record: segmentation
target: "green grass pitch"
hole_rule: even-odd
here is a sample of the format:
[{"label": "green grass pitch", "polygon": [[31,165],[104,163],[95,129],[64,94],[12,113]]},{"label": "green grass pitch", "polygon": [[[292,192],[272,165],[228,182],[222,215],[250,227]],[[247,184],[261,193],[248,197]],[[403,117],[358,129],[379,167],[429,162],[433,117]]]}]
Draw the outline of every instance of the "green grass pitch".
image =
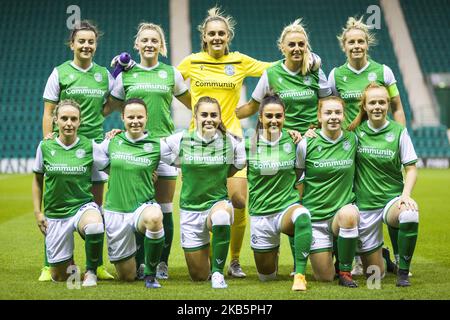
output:
[{"label": "green grass pitch", "polygon": [[[450,170],[440,170],[422,169],[413,195],[420,207],[420,218],[419,237],[412,265],[412,288],[396,288],[394,275],[389,275],[384,279],[380,290],[367,288],[364,278],[357,278],[360,287],[356,289],[341,288],[335,283],[319,283],[313,280],[310,267],[307,272],[308,290],[305,294],[291,291],[292,280],[289,276],[292,266],[292,259],[288,245],[287,237],[283,235],[280,257],[279,275],[277,281],[262,283],[258,280],[251,250],[249,244],[249,230],[248,226],[241,255],[241,262],[248,275],[247,279],[233,279],[227,278],[228,288],[224,290],[212,290],[209,282],[195,283],[190,281],[180,245],[179,236],[178,203],[179,187],[175,199],[175,234],[170,261],[170,279],[162,282],[163,288],[158,290],[145,290],[143,282],[127,284],[116,281],[100,281],[98,287],[69,290],[65,283],[41,283],[37,281],[43,261],[43,238],[36,225],[32,211],[31,188],[31,175],[0,175],[0,299],[193,299],[243,299],[265,299],[269,300],[294,299],[450,299],[450,211],[447,201],[450,195]],[[84,269],[84,255],[82,239],[76,234],[75,261]],[[115,273],[114,267],[107,263],[110,272]],[[388,237],[385,244],[391,246]],[[106,245],[104,256],[107,261]]]}]

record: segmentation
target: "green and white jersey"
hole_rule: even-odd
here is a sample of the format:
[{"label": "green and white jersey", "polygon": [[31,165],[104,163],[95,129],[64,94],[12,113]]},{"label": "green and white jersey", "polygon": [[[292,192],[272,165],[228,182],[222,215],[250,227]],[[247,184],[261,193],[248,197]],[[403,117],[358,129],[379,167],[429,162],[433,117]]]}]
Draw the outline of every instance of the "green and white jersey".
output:
[{"label": "green and white jersey", "polygon": [[356,70],[347,63],[339,67],[333,69],[330,73],[328,79],[328,83],[333,93],[333,95],[341,97],[346,103],[345,112],[345,120],[341,127],[345,128],[354,120],[359,111],[359,105],[362,94],[367,85],[372,82],[388,87],[396,84],[396,80],[392,71],[388,66],[380,64],[372,60],[369,60],[366,66],[359,70]]},{"label": "green and white jersey", "polygon": [[266,94],[272,91],[278,94],[283,101],[285,105],[286,118],[284,128],[292,130],[296,130],[304,134],[309,128],[310,124],[317,124],[317,110],[319,98],[323,98],[332,94],[327,82],[326,76],[321,68],[302,77],[300,70],[296,72],[290,71],[285,65],[283,59],[270,67],[264,72],[252,94],[252,98],[256,101],[260,103]]},{"label": "green and white jersey", "polygon": [[189,131],[185,130],[161,140],[161,160],[170,165],[174,165],[181,168],[182,176],[182,186],[180,200],[180,208],[189,211],[204,211],[209,209],[217,202],[228,198],[227,185],[227,178],[232,165],[239,170],[245,168],[245,152],[243,140],[228,133],[224,135],[220,131],[210,140],[206,140],[195,131]]},{"label": "green and white jersey", "polygon": [[41,141],[37,149],[35,161],[33,168],[33,172],[44,174],[44,179],[45,189],[43,197],[44,207],[44,213],[47,218],[64,219],[75,215],[79,208],[83,205],[93,201],[93,196],[91,192],[92,184],[91,179],[94,162],[94,146],[92,141],[80,135],[72,145],[68,146],[64,145],[58,138]]},{"label": "green and white jersey", "polygon": [[260,135],[258,141],[253,138],[247,138],[245,147],[247,159],[247,174],[249,193],[249,214],[252,216],[260,216],[267,215],[282,211],[290,205],[300,202],[299,194],[295,186],[297,178],[295,169],[296,159],[296,147],[287,131],[283,128],[280,138],[272,142],[267,140]]},{"label": "green and white jersey", "polygon": [[297,153],[298,167],[305,170],[305,175],[303,179],[304,189],[302,203],[311,213],[311,221],[317,221],[326,220],[334,216],[337,211],[342,207],[355,201],[355,195],[353,191],[353,184],[355,169],[355,159],[358,141],[356,135],[352,132],[343,131],[340,137],[334,141],[330,139],[320,130],[315,130],[318,134],[318,138],[304,138],[299,144],[297,148]]},{"label": "green and white jersey", "polygon": [[404,184],[403,182],[402,165],[405,166],[415,164],[418,159],[413,145],[406,128],[399,124],[393,121],[387,122],[382,128],[376,129],[371,127],[368,121],[364,121],[355,131],[359,142],[356,159],[355,190],[357,204],[360,209],[365,210],[372,210],[382,208],[391,200],[402,193]]},{"label": "green and white jersey", "polygon": [[[103,141],[103,126],[104,118],[102,114],[103,107],[113,87],[114,79],[106,68],[93,63],[88,69],[84,70],[77,66],[71,61],[67,61],[54,69],[47,82],[43,96],[44,100],[56,104],[60,101],[66,99],[72,99],[78,102],[81,107],[81,124],[78,130],[78,134],[99,142]],[[53,131],[58,132],[55,126]]]},{"label": "green and white jersey", "polygon": [[104,209],[116,213],[132,213],[140,206],[148,201],[154,200],[155,194],[155,189],[152,179],[152,175],[159,165],[160,155],[160,146],[159,139],[155,138],[151,138],[146,134],[135,141],[126,133],[121,133],[110,140],[106,139],[101,145],[100,169],[105,168],[109,166],[109,175],[108,188]]},{"label": "green and white jersey", "polygon": [[184,94],[188,89],[179,71],[172,66],[167,65],[159,61],[156,66],[150,68],[144,67],[138,64],[128,71],[120,73],[116,80],[114,88],[111,94],[117,99],[122,100],[127,100],[131,98],[139,98],[145,101],[149,115],[146,128],[149,132],[150,137],[165,137],[171,135],[174,131],[174,124],[171,115],[171,105],[173,98]]}]

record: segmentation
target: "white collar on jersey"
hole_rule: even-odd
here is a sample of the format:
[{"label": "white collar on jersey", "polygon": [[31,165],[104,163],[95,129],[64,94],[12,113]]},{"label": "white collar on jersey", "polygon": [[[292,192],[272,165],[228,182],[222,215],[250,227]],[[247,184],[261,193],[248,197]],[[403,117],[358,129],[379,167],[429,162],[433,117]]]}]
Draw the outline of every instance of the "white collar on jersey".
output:
[{"label": "white collar on jersey", "polygon": [[80,138],[78,136],[75,141],[75,142],[68,146],[61,142],[62,141],[58,138],[60,137],[56,137],[55,139],[58,144],[63,148],[66,150],[70,150],[72,148],[79,142]]},{"label": "white collar on jersey", "polygon": [[367,122],[369,129],[370,129],[375,132],[377,132],[375,133],[379,132],[388,126],[390,122],[387,119],[386,122],[382,127],[378,128],[374,128],[371,126],[369,121],[367,121]]},{"label": "white collar on jersey", "polygon": [[369,66],[370,65],[370,61],[368,61],[366,65],[362,68],[359,70],[357,70],[354,68],[348,63],[347,64],[348,69],[349,69],[356,74],[360,74],[366,70]]},{"label": "white collar on jersey", "polygon": [[134,139],[130,137],[131,136],[127,133],[129,132],[125,132],[125,135],[126,139],[133,143],[135,143],[144,139],[148,137],[148,134],[145,130],[143,136],[139,137],[138,139]]},{"label": "white collar on jersey", "polygon": [[210,143],[212,141],[216,140],[218,136],[218,135],[217,131],[214,136],[210,139],[205,138],[199,134],[199,133],[196,129],[196,134],[198,138],[202,140],[202,141],[206,143]]},{"label": "white collar on jersey", "polygon": [[70,64],[71,64],[71,66],[80,71],[85,73],[87,72],[94,66],[92,62],[89,67],[86,69],[84,69],[78,66],[72,61]]},{"label": "white collar on jersey", "polygon": [[341,132],[339,136],[336,140],[334,140],[325,135],[322,131],[320,131],[320,135],[326,140],[331,143],[335,144],[341,140],[343,136],[343,132],[341,129]]},{"label": "white collar on jersey", "polygon": [[301,71],[301,68],[294,72],[288,69],[284,62],[286,61],[284,60],[282,64],[282,68],[289,74],[293,76],[294,76],[298,75]]},{"label": "white collar on jersey", "polygon": [[136,64],[136,66],[146,71],[150,71],[158,67],[159,66],[159,62],[157,62],[157,64],[155,66],[151,67],[145,67],[140,64]]},{"label": "white collar on jersey", "polygon": [[261,133],[259,136],[260,140],[269,145],[273,147],[274,146],[278,144],[281,139],[283,135],[283,132],[281,132],[279,138],[273,141],[270,141],[265,138]]}]

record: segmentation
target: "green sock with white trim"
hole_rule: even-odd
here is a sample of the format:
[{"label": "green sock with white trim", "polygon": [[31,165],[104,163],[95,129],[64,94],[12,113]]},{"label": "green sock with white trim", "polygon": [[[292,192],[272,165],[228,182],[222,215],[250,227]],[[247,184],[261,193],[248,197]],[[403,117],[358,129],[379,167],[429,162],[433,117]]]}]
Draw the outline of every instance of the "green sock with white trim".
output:
[{"label": "green sock with white trim", "polygon": [[165,238],[164,235],[164,229],[161,230],[154,232],[147,230],[144,241],[145,257],[145,268],[144,273],[147,277],[148,275],[152,276],[156,276],[156,268],[160,260],[161,255],[164,245]]},{"label": "green sock with white trim", "polygon": [[305,275],[306,267],[308,258],[310,251],[312,239],[312,230],[311,221],[309,215],[305,214],[301,214],[296,218],[294,225],[295,235],[294,233],[295,263],[296,273],[300,273]]}]

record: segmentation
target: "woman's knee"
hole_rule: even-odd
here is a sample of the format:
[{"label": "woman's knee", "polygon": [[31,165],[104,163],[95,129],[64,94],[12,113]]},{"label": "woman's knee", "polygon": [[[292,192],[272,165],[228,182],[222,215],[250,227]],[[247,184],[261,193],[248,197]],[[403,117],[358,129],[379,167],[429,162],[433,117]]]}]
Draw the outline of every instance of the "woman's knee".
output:
[{"label": "woman's knee", "polygon": [[142,214],[142,221],[145,226],[146,229],[156,231],[156,229],[160,229],[162,227],[163,215],[161,211],[162,210],[145,210]]},{"label": "woman's knee", "polygon": [[359,218],[359,214],[357,210],[353,208],[346,208],[338,212],[338,223],[340,228],[353,228],[358,226]]},{"label": "woman's knee", "polygon": [[246,204],[246,196],[242,194],[236,193],[234,193],[231,197],[231,201],[234,208],[241,209],[245,208]]}]

